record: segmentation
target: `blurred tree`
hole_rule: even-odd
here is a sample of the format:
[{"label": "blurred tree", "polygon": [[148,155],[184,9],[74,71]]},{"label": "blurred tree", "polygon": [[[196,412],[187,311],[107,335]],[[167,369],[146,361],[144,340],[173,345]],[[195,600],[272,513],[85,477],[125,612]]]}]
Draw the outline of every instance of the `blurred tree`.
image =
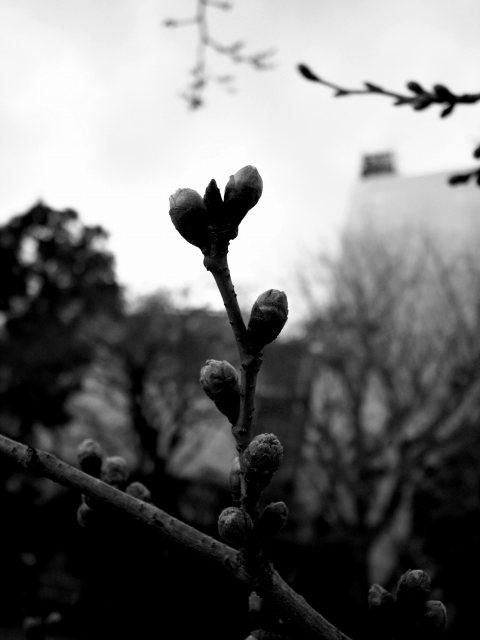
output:
[{"label": "blurred tree", "polygon": [[35,423],[51,428],[62,425],[68,420],[67,399],[79,389],[85,368],[91,361],[95,354],[94,323],[102,316],[116,317],[120,314],[122,305],[121,289],[116,281],[113,256],[104,249],[105,231],[99,226],[83,226],[74,210],[55,210],[39,202],[26,213],[15,217],[0,228],[0,269],[2,276],[0,283],[0,429],[20,440],[28,437]]},{"label": "blurred tree", "polygon": [[398,567],[398,560],[411,534],[412,502],[430,467],[441,465],[444,458],[472,442],[480,412],[480,345],[478,338],[480,327],[480,263],[473,254],[449,255],[430,241],[406,236],[398,243],[382,235],[345,235],[340,260],[321,263],[328,268],[331,297],[322,309],[316,309],[308,329],[312,341],[311,355],[317,366],[311,389],[311,412],[302,487],[311,496],[311,506],[326,537],[329,530],[334,531],[337,539],[343,536],[356,550],[359,594],[371,580],[387,584]]},{"label": "blurred tree", "polygon": [[201,443],[212,431],[225,424],[225,420],[206,397],[199,384],[199,371],[209,357],[226,357],[234,362],[238,359],[228,321],[223,314],[214,313],[204,308],[176,305],[167,294],[160,293],[140,299],[127,311],[121,323],[117,324],[115,331],[104,332],[103,347],[89,373],[95,391],[104,395],[109,403],[122,405],[137,444],[136,468],[142,477],[150,476],[150,486],[159,488],[165,475],[167,465],[188,439],[190,445],[183,458],[184,465],[199,453]]}]

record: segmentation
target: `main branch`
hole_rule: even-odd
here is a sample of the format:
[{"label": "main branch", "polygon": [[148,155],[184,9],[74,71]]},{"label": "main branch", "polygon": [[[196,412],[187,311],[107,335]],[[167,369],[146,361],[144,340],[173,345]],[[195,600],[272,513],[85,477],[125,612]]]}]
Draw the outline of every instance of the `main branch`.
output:
[{"label": "main branch", "polygon": [[[204,558],[221,566],[243,582],[253,586],[255,580],[246,569],[241,554],[237,551],[171,516],[160,509],[137,499],[61,461],[49,453],[15,442],[0,434],[0,452],[32,474],[47,478],[87,495],[106,508],[116,510],[146,526],[175,543],[190,549]],[[277,571],[273,570],[264,578],[262,587],[271,599],[271,606],[277,610],[291,636],[304,640],[351,640],[316,611],[280,577]]]}]

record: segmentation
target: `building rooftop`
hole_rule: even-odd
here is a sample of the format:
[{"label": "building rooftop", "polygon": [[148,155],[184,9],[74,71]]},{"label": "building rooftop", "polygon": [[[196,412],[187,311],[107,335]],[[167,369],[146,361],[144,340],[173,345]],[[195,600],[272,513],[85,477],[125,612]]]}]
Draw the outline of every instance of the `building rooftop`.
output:
[{"label": "building rooftop", "polygon": [[354,188],[347,220],[347,230],[352,231],[365,231],[371,228],[381,232],[403,231],[414,233],[434,233],[449,243],[470,244],[480,242],[480,187],[473,182],[454,186],[449,185],[448,178],[456,172],[441,172],[415,176],[403,176],[392,173],[378,173],[362,179]]}]

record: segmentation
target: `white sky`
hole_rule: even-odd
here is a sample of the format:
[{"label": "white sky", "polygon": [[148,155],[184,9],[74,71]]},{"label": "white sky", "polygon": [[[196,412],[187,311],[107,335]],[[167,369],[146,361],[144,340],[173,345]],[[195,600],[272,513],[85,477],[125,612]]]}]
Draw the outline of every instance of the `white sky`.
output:
[{"label": "white sky", "polygon": [[195,11],[195,0],[0,0],[0,223],[26,210],[40,198],[53,207],[76,209],[85,223],[103,225],[110,233],[109,247],[116,256],[119,279],[134,293],[147,293],[163,287],[193,286],[195,300],[219,306],[219,296],[203,267],[201,252],[177,235],[168,216],[168,197],[179,187],[192,187],[202,194],[209,180],[214,177],[222,190],[230,175],[246,164],[256,165],[264,179],[264,193],[259,204],[247,216],[230,251],[231,271],[242,301],[248,306],[266,288],[282,288],[289,296],[293,319],[299,306],[292,271],[309,252],[333,243],[343,225],[363,152],[395,150],[401,173],[409,174],[471,167],[473,147],[480,142],[478,107],[460,107],[451,119],[441,120],[435,107],[418,114],[407,107],[393,108],[388,99],[375,96],[334,99],[329,89],[303,80],[294,68],[301,61],[317,73],[346,86],[358,86],[366,79],[400,91],[408,80],[416,80],[430,87],[440,81],[456,92],[480,91],[480,1],[469,0],[237,0],[231,12],[211,11],[211,34],[223,43],[244,39],[250,52],[274,46],[277,50],[275,71],[257,72],[239,65],[233,69],[215,54],[207,54],[215,72],[235,72],[237,92],[233,96],[214,85],[206,92],[207,107],[192,113],[179,97],[195,59],[196,28],[165,29],[162,20],[189,16]]}]

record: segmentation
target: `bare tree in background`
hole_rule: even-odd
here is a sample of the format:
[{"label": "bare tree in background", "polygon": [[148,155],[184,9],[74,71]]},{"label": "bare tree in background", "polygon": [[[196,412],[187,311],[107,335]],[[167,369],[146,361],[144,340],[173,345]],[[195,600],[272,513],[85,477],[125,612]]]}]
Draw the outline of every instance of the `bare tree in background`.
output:
[{"label": "bare tree in background", "polygon": [[336,262],[322,261],[318,270],[327,268],[331,287],[331,298],[324,308],[315,310],[309,329],[317,367],[311,390],[312,407],[302,484],[311,499],[310,506],[325,524],[357,548],[359,561],[358,573],[360,581],[377,580],[388,583],[411,533],[412,499],[427,470],[441,465],[444,458],[456,450],[467,447],[480,413],[480,260],[471,253],[449,256],[431,240],[403,236],[397,243],[382,235],[353,234],[344,238],[341,258]]}]

